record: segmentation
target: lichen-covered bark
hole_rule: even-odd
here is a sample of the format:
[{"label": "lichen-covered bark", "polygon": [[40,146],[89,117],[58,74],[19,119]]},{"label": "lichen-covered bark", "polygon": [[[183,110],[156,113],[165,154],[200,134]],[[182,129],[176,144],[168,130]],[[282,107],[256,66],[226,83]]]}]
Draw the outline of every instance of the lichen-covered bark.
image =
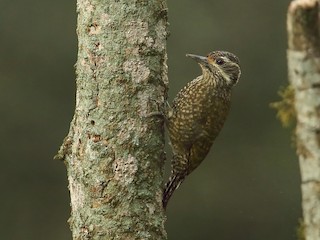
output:
[{"label": "lichen-covered bark", "polygon": [[167,90],[167,71],[166,60],[167,12],[165,0],[103,0],[77,0],[78,22],[77,30],[79,45],[76,67],[77,78],[76,107],[70,130],[56,158],[64,159],[67,169],[72,210],[69,221],[74,239],[166,239],[164,224],[165,218],[161,203],[164,159],[164,145],[163,116],[151,113],[163,111]]},{"label": "lichen-covered bark", "polygon": [[302,196],[303,220],[304,238],[307,240],[320,240],[320,65],[319,10],[318,2],[315,0],[296,0],[291,3],[288,12],[288,20],[287,24],[288,30],[288,66],[290,82],[294,90],[295,99],[294,103],[297,120],[296,135],[297,147],[297,151],[299,158],[302,183]]}]

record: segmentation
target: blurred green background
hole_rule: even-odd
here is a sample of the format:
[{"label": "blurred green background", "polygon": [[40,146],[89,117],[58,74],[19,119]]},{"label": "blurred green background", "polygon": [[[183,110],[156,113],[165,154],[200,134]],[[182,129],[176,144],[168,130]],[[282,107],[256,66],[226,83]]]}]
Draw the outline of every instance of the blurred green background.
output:
[{"label": "blurred green background", "polygon": [[[185,53],[205,54],[212,50],[221,49],[233,52],[240,58],[242,70],[241,79],[234,91],[232,109],[226,124],[206,160],[177,190],[168,206],[166,226],[170,239],[275,240],[296,240],[296,227],[301,216],[299,171],[297,158],[291,145],[290,131],[282,129],[275,117],[275,112],[268,107],[269,103],[278,99],[277,89],[287,83],[286,62],[286,10],[290,0],[244,0],[240,1],[222,0],[194,0],[174,1],[170,0],[169,5],[170,36],[168,40],[170,99],[188,82],[200,73],[200,69],[192,60],[185,57]],[[76,29],[76,2],[59,0],[53,1],[44,0],[40,1],[2,0],[0,4],[0,101],[2,112],[0,131],[2,136],[0,146],[2,158],[0,180],[2,196],[0,200],[1,215],[0,219],[1,239],[47,240],[72,239],[67,222],[70,210],[65,168],[63,164],[52,159],[68,130],[74,108],[75,78],[73,65],[76,61],[77,44]]]}]

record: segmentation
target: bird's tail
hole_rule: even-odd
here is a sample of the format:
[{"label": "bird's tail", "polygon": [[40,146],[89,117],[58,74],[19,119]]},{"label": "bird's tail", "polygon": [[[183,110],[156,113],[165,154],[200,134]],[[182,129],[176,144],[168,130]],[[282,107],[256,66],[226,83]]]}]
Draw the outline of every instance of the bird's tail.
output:
[{"label": "bird's tail", "polygon": [[173,193],[179,186],[183,181],[185,179],[185,175],[183,174],[172,174],[172,175],[167,183],[166,182],[165,188],[163,194],[163,199],[162,201],[164,209],[166,209],[167,204]]}]

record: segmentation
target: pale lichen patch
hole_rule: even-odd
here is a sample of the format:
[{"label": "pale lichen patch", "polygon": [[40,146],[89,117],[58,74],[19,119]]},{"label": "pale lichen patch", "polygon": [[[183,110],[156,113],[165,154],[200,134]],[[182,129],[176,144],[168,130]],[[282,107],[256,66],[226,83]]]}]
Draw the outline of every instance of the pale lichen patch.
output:
[{"label": "pale lichen patch", "polygon": [[86,0],[80,0],[77,2],[77,6],[79,10],[81,5],[83,7],[83,11],[84,11],[88,14],[92,14],[90,13],[94,11],[94,8],[90,1]]},{"label": "pale lichen patch", "polygon": [[150,214],[153,215],[155,213],[155,209],[156,209],[154,204],[147,203],[146,205],[148,208]]},{"label": "pale lichen patch", "polygon": [[128,29],[126,32],[126,37],[129,43],[132,44],[140,44],[144,43],[145,45],[149,47],[150,46],[154,43],[154,41],[152,37],[148,36],[149,32],[149,28],[148,23],[140,20],[136,20],[138,21],[133,21],[128,24]]},{"label": "pale lichen patch", "polygon": [[123,124],[123,126],[126,125],[126,127],[122,127],[119,131],[117,135],[118,142],[119,144],[123,144],[131,142],[132,139],[131,134],[133,130],[135,127],[135,123],[133,119],[129,118],[126,123]]},{"label": "pale lichen patch", "polygon": [[94,35],[101,34],[102,30],[101,26],[94,24],[90,26],[89,29],[89,35]]},{"label": "pale lichen patch", "polygon": [[126,55],[129,56],[127,55],[139,56],[140,49],[138,48],[140,47],[135,47],[131,48],[127,48],[125,51]]},{"label": "pale lichen patch", "polygon": [[105,13],[104,12],[101,16],[101,19],[103,23],[107,26],[111,25],[112,23],[112,19],[111,19],[109,14]]},{"label": "pale lichen patch", "polygon": [[146,117],[148,115],[149,111],[149,109],[150,109],[148,105],[149,105],[149,93],[145,92],[139,92],[138,95],[139,112],[140,117]]},{"label": "pale lichen patch", "polygon": [[138,169],[138,165],[137,167],[138,162],[136,158],[133,156],[129,154],[126,159],[124,158],[118,158],[114,161],[113,166],[114,175],[114,179],[121,182],[126,185],[132,183],[134,179],[134,177]]},{"label": "pale lichen patch", "polygon": [[131,80],[137,83],[147,82],[147,79],[148,81],[150,75],[150,71],[149,69],[143,61],[139,60],[126,60],[128,61],[124,62],[123,67],[124,72],[132,74],[131,75]]},{"label": "pale lichen patch", "polygon": [[155,49],[161,52],[165,50],[166,46],[165,47],[166,31],[166,27],[160,20],[155,27],[156,34],[157,36],[155,40],[154,47]]},{"label": "pale lichen patch", "polygon": [[71,210],[76,211],[78,210],[76,209],[82,208],[84,204],[85,195],[83,190],[81,186],[78,181],[74,181],[73,177],[70,175],[68,176],[69,184],[69,188],[71,200],[71,205],[73,209]]},{"label": "pale lichen patch", "polygon": [[87,60],[83,58],[82,58],[79,63],[80,63],[80,64],[83,68],[84,69],[88,70],[89,68],[90,70],[90,65],[89,65]]},{"label": "pale lichen patch", "polygon": [[95,141],[97,135],[93,135],[90,140],[91,140],[89,145],[88,143],[86,146],[85,153],[85,154],[88,158],[89,161],[97,161],[95,160],[99,159],[99,152],[94,150],[94,143],[96,143],[96,139]]}]

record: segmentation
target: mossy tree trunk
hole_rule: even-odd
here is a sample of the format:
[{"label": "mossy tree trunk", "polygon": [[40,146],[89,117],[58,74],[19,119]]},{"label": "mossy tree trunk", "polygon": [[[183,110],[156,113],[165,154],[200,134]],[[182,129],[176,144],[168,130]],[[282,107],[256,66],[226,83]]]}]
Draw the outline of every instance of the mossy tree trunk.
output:
[{"label": "mossy tree trunk", "polygon": [[287,23],[288,33],[288,66],[290,83],[294,91],[294,104],[297,122],[296,130],[297,152],[299,158],[302,184],[303,232],[303,238],[307,240],[320,240],[320,62],[319,9],[319,2],[315,0],[296,0],[291,3],[288,10],[288,19]]},{"label": "mossy tree trunk", "polygon": [[162,201],[163,168],[165,159],[164,148],[164,118],[153,112],[162,112],[166,101],[167,85],[166,47],[167,25],[167,9],[165,0],[117,0],[77,0],[78,22],[77,30],[79,45],[76,67],[76,108],[69,132],[56,158],[64,159],[67,169],[72,210],[69,221],[74,239],[166,239],[164,224],[165,219]]}]

